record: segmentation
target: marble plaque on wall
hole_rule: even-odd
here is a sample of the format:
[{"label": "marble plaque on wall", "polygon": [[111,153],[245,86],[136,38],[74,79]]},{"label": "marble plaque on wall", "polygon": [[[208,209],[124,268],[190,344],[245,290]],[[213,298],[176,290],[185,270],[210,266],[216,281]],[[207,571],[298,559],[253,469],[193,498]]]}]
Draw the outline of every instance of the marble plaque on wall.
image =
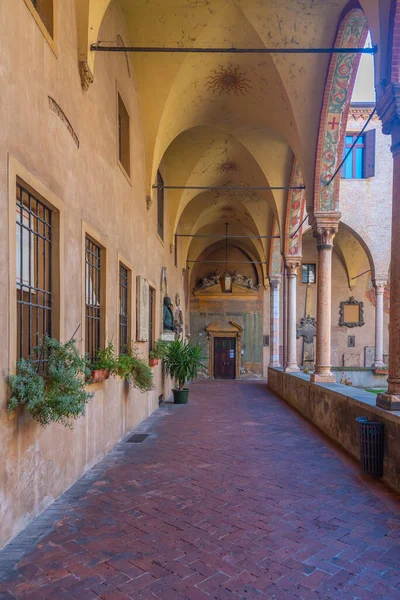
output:
[{"label": "marble plaque on wall", "polygon": [[343,366],[346,367],[360,367],[360,354],[347,353],[343,353]]},{"label": "marble plaque on wall", "polygon": [[331,365],[332,367],[336,367],[340,366],[339,363],[339,347],[336,345],[332,345],[331,348]]},{"label": "marble plaque on wall", "polygon": [[375,347],[370,346],[366,346],[364,349],[364,365],[366,368],[370,368],[374,365],[375,359]]},{"label": "marble plaque on wall", "polygon": [[141,276],[137,276],[137,299],[136,306],[137,318],[136,337],[137,341],[144,342],[148,340],[149,320],[149,288],[147,280]]}]

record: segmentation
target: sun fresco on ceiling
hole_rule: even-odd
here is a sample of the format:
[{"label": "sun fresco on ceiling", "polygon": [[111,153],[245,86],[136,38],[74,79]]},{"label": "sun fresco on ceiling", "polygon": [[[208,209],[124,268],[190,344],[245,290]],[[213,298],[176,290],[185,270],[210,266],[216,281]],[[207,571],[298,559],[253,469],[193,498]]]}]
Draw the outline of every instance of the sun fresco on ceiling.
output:
[{"label": "sun fresco on ceiling", "polygon": [[207,79],[207,88],[215,94],[221,95],[222,94],[246,95],[250,91],[251,87],[250,80],[246,77],[247,73],[242,71],[238,65],[236,66],[230,64],[226,66],[219,65],[219,68],[213,70],[211,75]]}]

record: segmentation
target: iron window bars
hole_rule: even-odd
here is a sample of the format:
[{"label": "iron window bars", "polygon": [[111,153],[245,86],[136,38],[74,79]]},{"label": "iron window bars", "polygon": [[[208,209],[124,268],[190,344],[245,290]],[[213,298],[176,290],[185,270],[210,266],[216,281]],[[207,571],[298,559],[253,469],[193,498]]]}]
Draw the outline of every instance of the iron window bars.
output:
[{"label": "iron window bars", "polygon": [[129,319],[128,304],[128,299],[129,295],[128,291],[129,279],[129,274],[128,270],[124,265],[120,263],[119,268],[119,353],[124,354],[126,353],[129,340],[128,337],[128,323]]},{"label": "iron window bars", "polygon": [[90,238],[86,237],[85,250],[85,290],[86,302],[85,325],[85,350],[89,361],[93,361],[97,351],[100,347],[101,340],[100,336],[101,332],[101,248],[94,242]]},{"label": "iron window bars", "polygon": [[[52,211],[30,191],[17,182],[16,195],[16,280],[17,302],[17,358],[28,358],[44,336],[51,336],[52,328]],[[44,355],[37,356],[32,359],[38,364],[39,370],[44,370],[47,359]]]},{"label": "iron window bars", "polygon": [[305,284],[315,284],[316,282],[316,264],[302,264],[302,283]]},{"label": "iron window bars", "polygon": [[155,291],[151,286],[149,289],[149,346],[149,353],[154,349],[154,317],[155,295]]}]

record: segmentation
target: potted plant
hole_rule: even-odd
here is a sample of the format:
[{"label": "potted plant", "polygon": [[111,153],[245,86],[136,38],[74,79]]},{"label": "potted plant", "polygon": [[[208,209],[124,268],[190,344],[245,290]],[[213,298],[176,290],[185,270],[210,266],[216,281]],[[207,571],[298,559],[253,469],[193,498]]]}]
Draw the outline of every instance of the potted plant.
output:
[{"label": "potted plant", "polygon": [[114,346],[111,340],[104,349],[97,349],[94,360],[90,364],[91,373],[90,382],[95,383],[100,382],[110,378],[110,374],[115,374],[117,366],[114,347]]},{"label": "potted plant", "polygon": [[[53,338],[45,337],[29,359],[20,359],[17,363],[16,374],[10,376],[8,381],[11,392],[11,396],[8,406],[8,413],[15,411],[19,406],[23,406],[31,415],[31,417],[45,427],[54,421],[71,428],[71,420],[77,418],[85,413],[86,403],[94,396],[86,391],[86,380],[90,373],[85,358],[80,357],[74,338],[64,344]],[[38,361],[38,357],[46,357],[45,367],[42,373],[43,363]]]},{"label": "potted plant", "polygon": [[387,375],[388,373],[388,367],[385,365],[383,365],[379,367],[375,367],[375,374],[378,375]]},{"label": "potted plant", "polygon": [[178,339],[168,344],[165,349],[165,353],[163,357],[163,365],[164,373],[172,378],[176,387],[173,391],[174,403],[179,404],[186,404],[188,400],[189,389],[184,387],[186,382],[195,379],[200,371],[205,368],[203,362],[202,347],[198,345],[191,345],[189,342]]},{"label": "potted plant", "polygon": [[147,362],[143,357],[139,356],[138,352],[134,345],[130,344],[126,349],[126,353],[119,355],[116,361],[116,365],[115,374],[117,375],[142,392],[146,392],[152,390],[154,386],[152,371]]},{"label": "potted plant", "polygon": [[159,360],[162,359],[165,353],[166,346],[169,342],[159,339],[154,344],[153,350],[149,352],[149,365],[152,366],[156,366],[159,364]]}]

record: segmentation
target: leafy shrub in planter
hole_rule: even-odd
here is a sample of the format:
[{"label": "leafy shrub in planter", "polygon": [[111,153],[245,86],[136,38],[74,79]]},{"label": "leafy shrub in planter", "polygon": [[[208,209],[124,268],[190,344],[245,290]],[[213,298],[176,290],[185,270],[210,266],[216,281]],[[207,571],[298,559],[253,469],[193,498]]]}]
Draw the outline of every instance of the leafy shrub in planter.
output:
[{"label": "leafy shrub in planter", "polygon": [[111,374],[115,374],[117,371],[117,360],[115,354],[114,344],[110,341],[104,350],[98,349],[95,356],[94,361],[90,364],[90,368],[92,371],[97,370],[107,370]]},{"label": "leafy shrub in planter", "polygon": [[162,359],[165,355],[169,342],[159,339],[154,344],[153,350],[149,352],[149,358],[152,359]]},{"label": "leafy shrub in planter", "polygon": [[[85,408],[87,403],[93,395],[85,390],[86,380],[90,375],[85,359],[81,357],[73,339],[64,344],[53,338],[45,337],[40,345],[34,351],[31,359],[20,359],[17,364],[16,374],[9,377],[9,385],[11,392],[11,396],[8,407],[9,413],[22,406],[31,414],[32,418],[44,426],[56,421],[67,427],[71,427],[71,420],[78,418],[85,413]],[[46,370],[44,374],[39,373],[38,366],[33,360],[39,356],[47,356]]]},{"label": "leafy shrub in planter", "polygon": [[202,354],[203,348],[199,345],[192,345],[188,342],[179,339],[167,344],[163,360],[164,373],[172,378],[178,390],[183,390],[186,382],[196,379],[199,372],[205,368],[203,362],[204,358]]},{"label": "leafy shrub in planter", "polygon": [[139,356],[137,349],[132,344],[127,347],[127,352],[118,356],[117,363],[116,374],[128,382],[134,387],[138,389],[142,392],[146,392],[151,390],[154,388],[153,375],[152,371],[148,364],[147,360]]}]

